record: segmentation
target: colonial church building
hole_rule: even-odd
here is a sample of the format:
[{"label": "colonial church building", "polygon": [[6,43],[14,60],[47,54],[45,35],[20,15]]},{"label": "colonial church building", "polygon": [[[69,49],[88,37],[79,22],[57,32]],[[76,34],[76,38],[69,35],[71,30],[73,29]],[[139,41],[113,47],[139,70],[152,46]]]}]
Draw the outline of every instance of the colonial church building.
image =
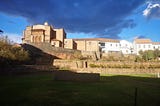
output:
[{"label": "colonial church building", "polygon": [[46,23],[45,21],[44,25],[41,25],[37,24],[39,25],[27,26],[26,28],[23,32],[23,36],[22,41],[24,43],[37,43],[44,42],[51,43],[52,46],[59,47],[64,47],[64,39],[66,38],[66,34],[64,30],[65,29],[60,28],[62,29],[54,29],[53,26],[48,25],[47,21]]},{"label": "colonial church building", "polygon": [[121,40],[102,38],[86,38],[72,39],[68,39],[66,38],[66,34],[63,28],[59,29],[57,29],[45,22],[44,25],[39,25],[41,24],[29,26],[23,31],[23,35],[22,42],[25,43],[49,43],[54,47],[59,47],[69,49],[73,49],[83,51],[94,52],[113,53],[132,54],[139,54],[139,51],[153,50],[158,49],[160,50],[160,42],[153,42],[149,39],[135,39],[133,43],[129,42],[125,40]]}]

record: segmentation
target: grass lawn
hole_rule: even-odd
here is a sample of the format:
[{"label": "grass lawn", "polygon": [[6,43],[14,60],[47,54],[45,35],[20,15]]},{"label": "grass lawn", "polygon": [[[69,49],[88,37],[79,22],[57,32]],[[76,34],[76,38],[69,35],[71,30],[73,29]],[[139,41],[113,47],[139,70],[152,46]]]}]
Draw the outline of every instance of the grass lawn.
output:
[{"label": "grass lawn", "polygon": [[51,74],[39,74],[35,75],[30,75],[4,76],[0,76],[0,105],[3,106],[37,106],[41,106],[46,105],[44,106],[52,105],[50,106],[57,105],[81,105],[79,106],[88,105],[93,105],[98,106],[102,105],[109,106],[134,106],[134,96],[136,86],[138,89],[137,105],[140,106],[159,106],[160,104],[160,79],[148,77],[130,76],[101,76],[101,81],[97,82],[76,82],[54,81],[53,79],[53,75]]}]

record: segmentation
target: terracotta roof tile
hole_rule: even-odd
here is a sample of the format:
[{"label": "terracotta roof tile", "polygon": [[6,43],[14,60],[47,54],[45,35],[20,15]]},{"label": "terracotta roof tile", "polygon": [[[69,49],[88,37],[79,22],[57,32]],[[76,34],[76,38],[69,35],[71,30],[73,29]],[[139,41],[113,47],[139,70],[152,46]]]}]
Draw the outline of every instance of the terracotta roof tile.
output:
[{"label": "terracotta roof tile", "polygon": [[96,41],[109,42],[119,43],[120,41],[115,39],[101,38],[81,38],[79,39],[74,39],[72,40],[79,41],[84,41],[82,40],[91,41]]},{"label": "terracotta roof tile", "polygon": [[146,44],[151,43],[153,42],[149,39],[135,39],[134,42],[138,44]]},{"label": "terracotta roof tile", "polygon": [[152,42],[153,45],[160,45],[160,42]]}]

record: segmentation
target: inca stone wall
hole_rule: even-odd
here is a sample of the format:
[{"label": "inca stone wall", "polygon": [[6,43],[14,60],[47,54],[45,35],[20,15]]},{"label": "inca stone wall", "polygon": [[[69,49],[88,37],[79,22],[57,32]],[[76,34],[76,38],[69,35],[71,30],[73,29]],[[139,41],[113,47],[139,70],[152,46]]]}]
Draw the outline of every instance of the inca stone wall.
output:
[{"label": "inca stone wall", "polygon": [[[25,44],[23,45],[27,45],[25,46],[28,50],[31,49],[31,45],[32,46],[38,49],[39,49],[43,52],[54,56],[55,57],[62,59],[74,59],[81,55],[81,52],[77,50],[67,49],[59,47],[53,47],[49,44],[51,43],[28,43],[30,44]],[[27,46],[28,45],[28,48]]]},{"label": "inca stone wall", "polygon": [[[155,74],[159,72],[160,72],[160,63],[158,62],[146,62],[142,63],[128,62],[107,62],[93,61],[89,61],[73,60],[62,60],[56,59],[58,60],[54,60],[53,65],[61,68],[65,68],[70,69],[76,72],[83,73],[92,73],[109,74]],[[91,67],[91,64],[94,64],[95,66],[96,67]],[[106,66],[108,67],[103,67]]]}]

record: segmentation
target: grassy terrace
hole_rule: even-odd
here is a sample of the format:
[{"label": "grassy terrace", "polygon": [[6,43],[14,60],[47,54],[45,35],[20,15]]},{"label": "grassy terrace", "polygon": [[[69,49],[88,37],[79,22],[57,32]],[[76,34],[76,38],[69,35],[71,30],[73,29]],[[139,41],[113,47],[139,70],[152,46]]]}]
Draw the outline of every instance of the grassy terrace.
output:
[{"label": "grassy terrace", "polygon": [[139,88],[138,89],[137,105],[140,106],[159,106],[160,104],[160,79],[150,77],[153,75],[123,76],[112,76],[114,75],[108,76],[104,76],[106,75],[101,76],[101,81],[99,82],[76,82],[54,81],[53,79],[53,75],[51,74],[35,74],[33,75],[28,75],[4,76],[0,76],[0,105],[3,106],[9,105],[14,106],[14,105],[23,106],[37,106],[42,105],[40,106],[46,105],[44,106],[53,105],[81,105],[79,106],[86,105],[94,105],[117,106],[134,106],[134,97],[135,87]]}]

